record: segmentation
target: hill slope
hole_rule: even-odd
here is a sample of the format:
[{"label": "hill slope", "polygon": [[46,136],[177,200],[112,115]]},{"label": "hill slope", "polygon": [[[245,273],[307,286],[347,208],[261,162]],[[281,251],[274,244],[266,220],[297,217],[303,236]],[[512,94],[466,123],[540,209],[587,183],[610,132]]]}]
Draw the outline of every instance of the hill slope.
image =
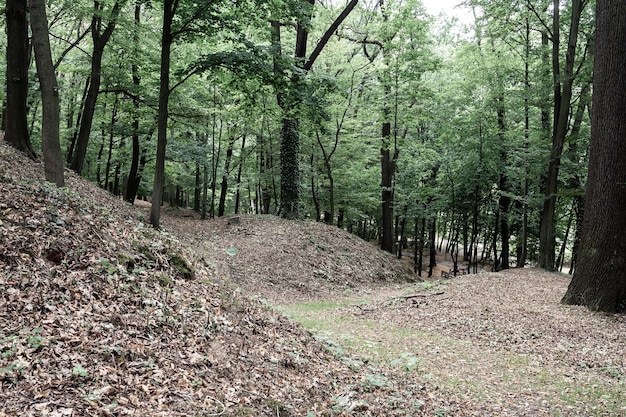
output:
[{"label": "hill slope", "polygon": [[[215,262],[209,256],[189,265],[189,250],[168,233],[154,231],[141,223],[141,213],[68,172],[67,189],[58,189],[42,182],[42,165],[32,163],[0,142],[0,416],[27,415],[70,416],[88,415],[143,416],[234,415],[276,416],[337,415],[360,409],[359,415],[404,415],[408,412],[392,404],[396,395],[417,398],[427,395],[416,387],[390,384],[376,389],[366,382],[372,373],[385,373],[367,366],[353,371],[347,361],[338,359],[300,327],[260,302],[251,299],[216,276]],[[412,409],[410,415],[427,413],[429,403],[425,397],[420,410]]]},{"label": "hill slope", "polygon": [[416,277],[405,265],[389,254],[345,231],[325,224],[305,221],[289,221],[272,216],[239,215],[208,221],[198,220],[196,214],[186,211],[184,217],[166,216],[163,221],[167,229],[183,239],[189,248],[193,248],[198,257],[209,256],[218,277],[227,277],[251,294],[255,294],[276,303],[286,303],[311,299],[322,299],[327,297],[327,293],[350,293],[374,286],[388,285],[394,283],[413,281]]}]

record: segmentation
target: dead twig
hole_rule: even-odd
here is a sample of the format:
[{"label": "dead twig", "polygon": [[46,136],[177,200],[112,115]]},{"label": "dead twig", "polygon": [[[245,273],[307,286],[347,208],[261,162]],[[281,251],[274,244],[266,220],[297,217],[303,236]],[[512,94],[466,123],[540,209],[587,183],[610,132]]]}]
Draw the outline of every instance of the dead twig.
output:
[{"label": "dead twig", "polygon": [[401,296],[393,298],[390,300],[399,299],[407,300],[409,299],[422,297],[426,297],[442,295],[446,292],[441,291],[441,292],[432,293],[428,294],[417,294],[405,296]]}]

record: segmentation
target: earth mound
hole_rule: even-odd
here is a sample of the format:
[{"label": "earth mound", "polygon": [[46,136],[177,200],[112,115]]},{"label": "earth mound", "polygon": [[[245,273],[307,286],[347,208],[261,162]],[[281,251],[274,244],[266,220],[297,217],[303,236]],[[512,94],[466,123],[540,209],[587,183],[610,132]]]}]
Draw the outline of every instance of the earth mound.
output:
[{"label": "earth mound", "polygon": [[[420,407],[409,410],[413,416],[429,412],[430,397],[417,386],[396,382],[372,387],[372,375],[386,376],[387,371],[365,366],[355,370],[348,361],[333,355],[322,342],[315,340],[309,333],[260,301],[253,300],[218,277],[221,263],[208,255],[196,261],[188,248],[171,235],[143,225],[141,213],[93,185],[67,172],[67,188],[59,189],[43,182],[43,164],[32,162],[0,141],[0,416],[76,416],[80,415],[131,416],[247,415],[262,416],[329,416],[357,412],[361,415],[406,415],[407,409],[393,402],[396,397],[415,398]],[[225,234],[215,244],[214,254],[224,248],[227,259],[236,261],[263,248],[239,246],[235,255]],[[292,251],[306,251],[306,245],[328,245],[313,238],[311,242],[291,242]],[[236,235],[259,232],[243,217]],[[231,275],[249,273],[242,264],[236,264]],[[324,263],[315,268],[336,277]],[[255,278],[277,271],[255,271]],[[226,230],[234,227],[215,222]],[[357,276],[364,265],[352,273]],[[390,374],[387,381],[397,381]]]},{"label": "earth mound", "polygon": [[316,222],[284,220],[273,216],[238,215],[208,221],[168,215],[164,220],[165,227],[187,242],[190,247],[195,248],[198,255],[210,258],[218,276],[227,277],[249,293],[280,304],[311,299],[326,299],[328,292],[350,294],[370,287],[415,281],[416,277],[407,266],[388,253],[382,251],[375,246],[339,228]]}]

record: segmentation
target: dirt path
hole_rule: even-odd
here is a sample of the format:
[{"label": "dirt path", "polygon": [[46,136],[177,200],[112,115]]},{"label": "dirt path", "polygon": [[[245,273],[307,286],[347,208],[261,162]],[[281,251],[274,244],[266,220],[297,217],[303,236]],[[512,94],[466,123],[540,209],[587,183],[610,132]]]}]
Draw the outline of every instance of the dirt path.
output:
[{"label": "dirt path", "polygon": [[[331,300],[283,305],[281,309],[328,342],[341,354],[353,353],[363,363],[372,362],[405,370],[404,376],[424,385],[428,391],[436,393],[442,403],[441,415],[510,416],[626,416],[626,347],[626,321],[624,317],[589,313],[581,308],[560,306],[559,302],[569,278],[526,268],[497,274],[492,273],[457,278],[451,281],[429,283],[371,291],[367,296],[355,298],[339,297]],[[445,398],[457,406],[446,404]]]}]

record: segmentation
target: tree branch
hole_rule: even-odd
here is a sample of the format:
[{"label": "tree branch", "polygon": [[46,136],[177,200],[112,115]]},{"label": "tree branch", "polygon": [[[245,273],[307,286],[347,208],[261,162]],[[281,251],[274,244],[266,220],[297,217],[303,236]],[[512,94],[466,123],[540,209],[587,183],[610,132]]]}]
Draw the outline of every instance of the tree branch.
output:
[{"label": "tree branch", "polygon": [[333,34],[356,6],[359,0],[351,0],[349,4],[345,8],[339,16],[335,20],[327,30],[317,44],[315,48],[307,61],[304,66],[304,70],[307,71],[311,69],[315,61],[318,57],[330,39]]}]

